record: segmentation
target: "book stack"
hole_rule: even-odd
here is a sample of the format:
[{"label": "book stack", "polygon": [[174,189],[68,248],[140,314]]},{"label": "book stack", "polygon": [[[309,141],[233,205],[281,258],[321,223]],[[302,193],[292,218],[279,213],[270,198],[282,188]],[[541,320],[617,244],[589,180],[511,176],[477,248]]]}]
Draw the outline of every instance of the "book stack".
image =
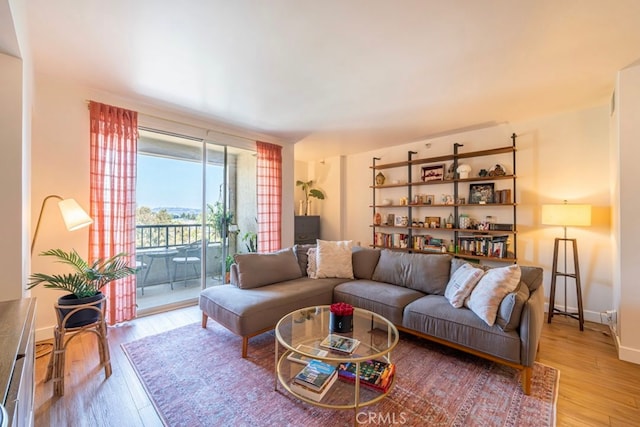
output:
[{"label": "book stack", "polygon": [[[387,392],[390,388],[395,371],[395,365],[384,361],[376,360],[360,361],[360,385],[382,392]],[[354,383],[357,367],[355,362],[341,363],[338,369],[338,377],[344,381]]]},{"label": "book stack", "polygon": [[293,391],[302,396],[318,402],[323,398],[337,378],[337,369],[333,366],[327,363],[318,360],[312,359],[294,378],[290,386]]},{"label": "book stack", "polygon": [[508,256],[508,245],[509,235],[481,235],[475,234],[473,235],[462,235],[458,237],[458,243],[459,253],[464,254],[485,256],[490,257],[503,258]]}]

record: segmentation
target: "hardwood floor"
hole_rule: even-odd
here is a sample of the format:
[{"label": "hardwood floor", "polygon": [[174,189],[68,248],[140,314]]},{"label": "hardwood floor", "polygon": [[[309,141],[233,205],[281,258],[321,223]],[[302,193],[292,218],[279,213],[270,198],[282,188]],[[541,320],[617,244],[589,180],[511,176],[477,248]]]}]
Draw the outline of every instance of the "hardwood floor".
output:
[{"label": "hardwood floor", "polygon": [[[35,426],[158,426],[162,425],[141,384],[121,348],[120,344],[195,322],[201,322],[201,313],[196,306],[141,318],[118,327],[109,329],[109,337],[113,375],[104,381],[104,370],[99,370],[96,342],[93,334],[87,334],[74,340],[67,351],[65,395],[59,398],[53,397],[51,382],[44,383],[48,356],[38,358],[36,365],[36,403]],[[576,320],[555,316],[552,324],[544,324],[538,361],[559,369],[561,373],[557,413],[557,426],[640,426],[640,366],[618,360],[613,341],[604,325],[585,323],[585,332],[580,332]],[[242,342],[238,338],[238,349]]]}]

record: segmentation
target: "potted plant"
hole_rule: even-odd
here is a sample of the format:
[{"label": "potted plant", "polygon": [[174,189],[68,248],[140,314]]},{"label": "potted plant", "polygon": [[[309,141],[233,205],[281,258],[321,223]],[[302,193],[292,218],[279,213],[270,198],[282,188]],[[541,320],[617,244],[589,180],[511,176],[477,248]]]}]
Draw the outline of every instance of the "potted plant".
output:
[{"label": "potted plant", "polygon": [[234,257],[230,254],[226,256],[225,263],[225,283],[230,283],[230,270],[231,266],[234,262]]},{"label": "potted plant", "polygon": [[[70,292],[58,299],[58,305],[70,306],[91,303],[102,299],[101,289],[110,282],[135,274],[136,269],[127,265],[127,254],[121,253],[105,259],[96,260],[90,265],[74,250],[66,252],[60,249],[51,249],[39,255],[55,257],[57,262],[69,265],[74,269],[71,273],[49,275],[42,273],[35,273],[30,276],[27,289],[31,289],[41,284],[46,288],[57,289]],[[74,314],[67,320],[66,327],[78,327],[98,321],[99,313],[94,310],[84,310]],[[62,309],[62,318],[74,307],[67,310]]]},{"label": "potted plant", "polygon": [[[319,189],[312,188],[313,180],[306,181],[296,180],[296,186],[300,186],[304,194],[305,199],[304,200],[304,215],[310,215],[310,202],[309,198],[311,197],[316,198],[320,200],[324,200],[325,196]],[[302,215],[302,213],[299,214]]]}]

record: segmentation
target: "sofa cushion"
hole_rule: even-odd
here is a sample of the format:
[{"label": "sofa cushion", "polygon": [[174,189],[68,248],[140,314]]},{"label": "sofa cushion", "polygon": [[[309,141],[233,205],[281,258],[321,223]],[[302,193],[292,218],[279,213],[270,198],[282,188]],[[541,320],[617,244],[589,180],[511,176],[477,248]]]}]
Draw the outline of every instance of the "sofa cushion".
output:
[{"label": "sofa cushion", "polygon": [[354,277],[358,279],[372,280],[371,279],[380,257],[380,249],[365,248],[356,245],[353,249],[352,260]]},{"label": "sofa cushion", "polygon": [[386,283],[367,280],[355,280],[342,283],[335,287],[334,292],[334,301],[345,302],[359,308],[370,310],[386,318],[393,323],[398,325],[402,324],[402,316],[404,307],[411,302],[424,296],[423,293],[410,289]]},{"label": "sofa cushion", "polygon": [[302,277],[302,274],[292,247],[272,253],[252,253],[234,254],[234,260],[237,265],[238,277],[238,287],[242,289],[248,289]]},{"label": "sofa cushion", "polygon": [[393,251],[387,249],[383,249],[380,254],[380,258],[373,274],[372,279],[376,281],[388,283],[409,288],[429,294],[443,295],[449,279],[451,256],[444,254],[412,254]]},{"label": "sofa cushion", "polygon": [[485,272],[483,269],[475,267],[468,263],[465,263],[452,274],[445,290],[445,296],[454,308],[459,308],[463,307],[465,299],[470,295],[473,289],[481,279]]},{"label": "sofa cushion", "polygon": [[482,277],[471,293],[465,304],[470,309],[491,327],[495,322],[498,309],[501,302],[506,295],[514,291],[520,281],[521,273],[520,266],[516,264],[505,267],[489,269]]},{"label": "sofa cushion", "polygon": [[516,331],[505,332],[495,325],[490,327],[469,309],[465,308],[457,309],[451,306],[444,296],[429,295],[412,302],[405,307],[402,325],[403,327],[454,343],[499,358],[519,364],[521,360],[521,348],[520,337]]},{"label": "sofa cushion", "polygon": [[297,258],[300,269],[303,276],[307,274],[308,260],[308,252],[310,248],[314,248],[317,246],[314,244],[295,244],[294,247],[295,254]]},{"label": "sofa cushion", "polygon": [[318,278],[329,278],[333,277],[340,278],[353,278],[352,255],[352,241],[326,241],[317,239],[316,260],[317,266],[316,273]]},{"label": "sofa cushion", "polygon": [[507,331],[516,330],[519,326],[523,307],[530,295],[529,287],[521,280],[515,291],[507,295],[500,304],[497,314],[496,323],[502,330]]}]

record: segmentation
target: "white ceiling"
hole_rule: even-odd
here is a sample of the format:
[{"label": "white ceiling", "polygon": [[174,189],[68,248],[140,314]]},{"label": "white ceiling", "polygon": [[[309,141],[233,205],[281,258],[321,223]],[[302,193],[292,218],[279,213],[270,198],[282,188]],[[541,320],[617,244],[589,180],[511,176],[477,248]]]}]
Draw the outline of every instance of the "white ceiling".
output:
[{"label": "white ceiling", "polygon": [[296,159],[309,160],[409,142],[459,129],[527,118],[606,103],[612,92],[617,71],[640,59],[640,0],[322,0],[132,0],[27,0],[27,22],[36,71],[71,79],[87,85],[277,137],[283,141],[296,142]]}]

